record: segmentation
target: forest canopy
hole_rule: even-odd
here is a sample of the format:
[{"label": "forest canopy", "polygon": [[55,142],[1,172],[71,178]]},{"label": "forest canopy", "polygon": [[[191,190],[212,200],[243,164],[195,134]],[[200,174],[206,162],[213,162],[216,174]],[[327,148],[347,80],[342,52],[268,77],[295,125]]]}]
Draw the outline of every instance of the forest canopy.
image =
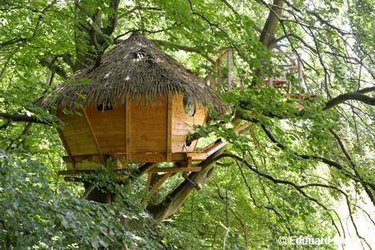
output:
[{"label": "forest canopy", "polygon": [[[371,232],[375,232],[375,83],[375,3],[370,0],[327,1],[323,0],[253,0],[249,1],[217,0],[0,0],[0,242],[3,249],[36,248],[189,249],[242,249],[281,248],[285,238],[306,237],[331,240],[318,246],[323,249],[372,249],[375,245]],[[106,170],[81,176],[78,182],[67,181],[57,172],[66,169],[62,158],[66,153],[56,130],[61,125],[57,117],[37,103],[81,69],[100,65],[102,56],[136,32],[145,36],[157,46],[190,70],[218,95],[227,109],[225,113],[212,111],[206,125],[196,127],[189,140],[199,139],[198,147],[219,140],[226,142],[225,146],[200,164],[201,172],[174,175],[153,195],[149,194],[141,167],[135,163],[133,174],[122,182],[115,173]],[[98,189],[116,195],[114,202],[105,204],[86,200],[84,183],[94,182]],[[307,243],[306,248],[314,249],[315,245]],[[295,242],[287,242],[292,249]]]}]

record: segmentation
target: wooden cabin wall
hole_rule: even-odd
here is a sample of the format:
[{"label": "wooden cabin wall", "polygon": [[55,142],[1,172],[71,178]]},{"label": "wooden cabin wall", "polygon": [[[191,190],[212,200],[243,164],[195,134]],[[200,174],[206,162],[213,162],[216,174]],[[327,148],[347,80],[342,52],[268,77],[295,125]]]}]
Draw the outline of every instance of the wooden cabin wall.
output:
[{"label": "wooden cabin wall", "polygon": [[157,101],[147,105],[141,102],[132,100],[130,103],[130,138],[127,139],[130,141],[130,153],[148,153],[146,152],[161,153],[166,152],[167,148],[167,119],[168,115],[167,110],[167,97],[161,98]]},{"label": "wooden cabin wall", "polygon": [[125,128],[126,130],[125,111],[125,105],[118,105],[109,110],[99,110],[95,107],[90,107],[86,108],[86,113],[100,148],[102,154],[120,153],[124,153],[126,150],[126,139],[125,137],[126,133]]},{"label": "wooden cabin wall", "polygon": [[84,114],[64,114],[60,112],[57,115],[59,119],[63,122],[63,126],[61,130],[60,136],[62,140],[67,151],[70,151],[71,156],[85,155],[100,154],[97,148],[96,143],[91,133],[88,123],[85,118]]},{"label": "wooden cabin wall", "polygon": [[194,116],[189,116],[185,112],[182,95],[170,95],[169,97],[161,98],[156,102],[149,104],[133,100],[126,100],[126,104],[116,106],[109,110],[101,111],[94,107],[87,107],[81,115],[73,114],[65,114],[59,113],[58,116],[64,123],[62,129],[61,136],[69,155],[74,156],[112,154],[127,154],[128,159],[143,162],[159,162],[172,160],[172,153],[181,153],[194,151],[196,146],[196,141],[189,146],[185,145],[188,133],[192,131],[194,125],[202,125],[206,122],[207,110],[202,105],[196,104],[196,110]]},{"label": "wooden cabin wall", "polygon": [[207,116],[207,110],[201,104],[196,104],[196,110],[194,115],[190,117],[185,112],[183,102],[183,95],[177,95],[173,97],[172,114],[172,152],[190,152],[194,151],[197,142],[193,142],[190,146],[186,146],[185,144],[187,137],[188,133],[193,130],[193,125],[202,125],[205,123]]}]

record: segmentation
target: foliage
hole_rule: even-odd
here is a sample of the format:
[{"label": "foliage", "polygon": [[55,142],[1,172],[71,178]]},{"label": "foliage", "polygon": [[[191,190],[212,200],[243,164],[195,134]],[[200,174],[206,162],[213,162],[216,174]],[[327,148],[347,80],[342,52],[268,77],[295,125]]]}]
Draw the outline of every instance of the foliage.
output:
[{"label": "foliage", "polygon": [[[1,189],[0,197],[1,211],[1,228],[0,239],[3,248],[15,247],[19,249],[31,247],[36,248],[89,248],[110,247],[115,248],[126,247],[152,249],[157,248],[178,247],[180,242],[175,242],[167,227],[155,224],[152,219],[139,205],[140,189],[140,183],[135,183],[131,189],[120,185],[113,186],[122,197],[109,205],[105,205],[81,199],[77,196],[77,187],[61,185],[57,186],[50,170],[24,152],[17,152],[17,156],[2,152],[0,157]],[[112,183],[107,182],[107,186]]]},{"label": "foliage", "polygon": [[[323,0],[297,1],[162,0],[104,1],[82,0],[69,1],[57,0],[14,1],[0,0],[0,226],[0,239],[3,248],[143,248],[252,249],[265,248],[278,249],[277,238],[283,236],[309,235],[320,237],[344,236],[343,224],[336,208],[338,201],[344,201],[355,234],[365,248],[372,239],[365,239],[353,216],[356,211],[365,211],[372,222],[373,215],[361,206],[363,200],[375,205],[374,149],[375,145],[374,100],[374,7],[370,0],[328,1]],[[143,199],[166,204],[173,193],[188,180],[177,174],[153,197],[147,197],[143,178],[135,178],[132,183],[118,184],[108,172],[97,176],[96,182],[104,181],[102,188],[117,194],[115,202],[105,205],[80,199],[83,189],[79,184],[65,183],[55,172],[65,168],[61,158],[64,152],[55,130],[60,125],[50,113],[35,106],[35,102],[76,71],[92,64],[100,63],[101,55],[135,30],[145,34],[159,46],[210,83],[231,110],[225,115],[211,114],[209,124],[198,128],[189,138],[200,137],[200,148],[220,138],[229,142],[222,155],[218,157],[206,179],[211,178],[200,191],[194,191],[176,214],[160,225],[155,222],[139,202]],[[270,87],[270,79],[285,77],[291,83],[290,90]],[[285,64],[293,62],[296,57],[303,69],[302,75],[295,71],[285,72]],[[226,61],[228,48],[233,52],[232,71]],[[248,124],[246,130],[236,134],[236,127]],[[227,83],[228,73],[232,74],[232,87]],[[329,250],[335,246],[323,245]]]}]

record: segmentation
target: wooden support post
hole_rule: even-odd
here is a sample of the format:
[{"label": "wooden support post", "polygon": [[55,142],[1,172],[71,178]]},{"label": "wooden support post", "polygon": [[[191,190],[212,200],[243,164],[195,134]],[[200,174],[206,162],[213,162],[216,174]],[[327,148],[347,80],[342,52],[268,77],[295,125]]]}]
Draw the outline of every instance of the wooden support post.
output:
[{"label": "wooden support post", "polygon": [[131,126],[130,128],[131,120],[131,102],[128,97],[126,97],[125,106],[125,129],[126,151],[126,158],[128,162],[131,161]]},{"label": "wooden support post", "polygon": [[[172,172],[163,174],[160,178],[159,176],[157,180],[155,183],[152,183],[153,175],[157,174],[149,172],[148,174],[148,178],[147,182],[151,184],[148,185],[149,194],[148,192],[148,197],[150,197],[157,192],[160,188],[168,179],[173,173]],[[148,199],[142,199],[141,204],[146,204],[147,200]]]},{"label": "wooden support post", "polygon": [[191,169],[192,167],[192,157],[187,157],[187,159],[186,164],[188,169]]},{"label": "wooden support post", "polygon": [[92,136],[94,139],[98,153],[99,153],[102,163],[104,163],[104,159],[101,151],[100,146],[97,139],[91,124],[90,121],[90,120],[85,109],[83,108],[82,107],[82,111],[84,115],[86,121],[89,127],[90,132]]},{"label": "wooden support post", "polygon": [[218,140],[214,143],[206,147],[203,151],[205,154],[206,152],[206,157],[208,157],[218,151],[224,147],[229,143],[225,141],[224,141],[220,139]]},{"label": "wooden support post", "polygon": [[209,177],[215,162],[216,162],[217,158],[222,152],[223,148],[211,156],[204,161],[203,161],[197,166],[201,167],[201,171],[195,173],[191,173],[188,178],[172,191],[157,205],[150,204],[146,209],[152,214],[155,220],[159,222],[178,211],[182,204],[191,193],[195,189],[206,182]]},{"label": "wooden support post", "polygon": [[148,172],[147,175],[147,190],[150,190],[151,189],[151,185],[152,177],[153,173],[152,172]]},{"label": "wooden support post", "polygon": [[156,185],[153,185],[151,190],[150,191],[148,195],[150,196],[157,192],[160,188],[168,179],[172,174],[171,171],[170,173],[166,173],[162,175],[162,177],[154,184]]},{"label": "wooden support post", "polygon": [[186,179],[187,178],[188,178],[189,173],[192,172],[193,172],[192,163],[192,157],[188,156],[187,157],[186,163],[187,171],[183,172],[182,176]]},{"label": "wooden support post", "polygon": [[166,158],[167,162],[170,162],[172,159],[172,111],[173,113],[172,106],[173,96],[170,94],[168,94],[167,99],[167,134],[166,139],[167,141],[166,146],[167,144],[166,153]]}]

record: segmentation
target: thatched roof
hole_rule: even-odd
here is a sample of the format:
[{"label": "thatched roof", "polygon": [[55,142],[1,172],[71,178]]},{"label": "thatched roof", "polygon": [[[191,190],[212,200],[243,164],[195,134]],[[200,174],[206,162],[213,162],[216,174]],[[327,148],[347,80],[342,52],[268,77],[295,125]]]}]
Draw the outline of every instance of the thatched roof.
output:
[{"label": "thatched roof", "polygon": [[151,103],[159,97],[171,93],[181,93],[189,97],[206,105],[211,105],[221,111],[223,110],[220,100],[209,88],[192,73],[187,70],[174,59],[158,48],[155,44],[139,33],[135,33],[126,40],[120,43],[101,58],[101,62],[99,66],[86,68],[78,72],[71,77],[68,82],[59,86],[55,89],[54,93],[41,100],[42,106],[50,107],[55,105],[70,108],[80,105],[88,106],[91,105],[110,104],[114,105],[124,102],[125,97],[142,100]]}]

